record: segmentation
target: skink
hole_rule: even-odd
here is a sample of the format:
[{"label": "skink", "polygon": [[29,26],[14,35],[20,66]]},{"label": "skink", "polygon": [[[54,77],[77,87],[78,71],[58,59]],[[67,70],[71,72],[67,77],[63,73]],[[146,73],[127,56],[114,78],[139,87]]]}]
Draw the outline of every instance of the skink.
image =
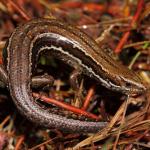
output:
[{"label": "skink", "polygon": [[77,28],[55,19],[34,19],[21,26],[17,27],[10,37],[6,45],[4,52],[4,63],[6,66],[8,77],[9,87],[11,95],[15,104],[20,112],[28,119],[40,125],[50,128],[58,128],[66,131],[77,132],[96,132],[105,126],[107,124],[104,122],[94,122],[82,121],[71,119],[55,114],[53,114],[42,108],[35,102],[32,96],[31,83],[31,79],[33,71],[36,65],[37,59],[40,52],[47,51],[53,56],[58,58],[67,64],[75,68],[80,70],[84,74],[96,80],[103,86],[111,90],[117,91],[129,95],[133,95],[140,94],[146,90],[145,86],[143,84],[141,78],[137,74],[130,70],[113,60],[110,56],[106,55],[104,51],[100,48],[94,40]]}]

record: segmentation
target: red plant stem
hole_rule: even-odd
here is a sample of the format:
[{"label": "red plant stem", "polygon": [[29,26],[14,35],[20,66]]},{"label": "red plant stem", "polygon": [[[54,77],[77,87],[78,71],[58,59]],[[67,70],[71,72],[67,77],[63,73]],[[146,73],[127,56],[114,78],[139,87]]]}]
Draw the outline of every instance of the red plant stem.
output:
[{"label": "red plant stem", "polygon": [[0,58],[0,64],[3,64],[2,58]]},{"label": "red plant stem", "polygon": [[85,110],[88,108],[91,98],[94,93],[95,87],[91,87],[88,91],[88,93],[86,97],[82,108],[80,109]]},{"label": "red plant stem", "polygon": [[84,115],[84,116],[98,120],[101,118],[93,114],[80,109],[70,105],[63,102],[58,101],[54,99],[49,98],[45,96],[43,96],[37,93],[32,93],[34,97],[42,99],[44,102],[55,104],[55,105],[65,109],[73,112],[77,114]]},{"label": "red plant stem", "polygon": [[[134,26],[136,23],[139,17],[144,5],[144,0],[139,0],[138,3],[136,12],[131,21],[130,25],[130,29],[134,28]],[[126,31],[128,32],[125,32],[123,36],[117,46],[114,51],[116,52],[114,53],[120,53],[121,51],[121,50],[128,39],[129,35],[130,35],[130,31]]]},{"label": "red plant stem", "polygon": [[80,2],[74,1],[76,2],[72,1],[74,2],[68,1],[66,2],[64,2],[60,4],[60,7],[64,8],[62,9],[67,8],[72,8],[70,9],[75,8],[73,9],[77,8],[81,8],[83,6],[83,2],[82,1]]},{"label": "red plant stem", "polygon": [[45,146],[44,145],[40,147],[40,150],[45,150]]},{"label": "red plant stem", "polygon": [[17,142],[15,148],[15,150],[20,150],[21,149],[21,145],[23,142],[25,138],[24,136],[21,136]]},{"label": "red plant stem", "polygon": [[[20,6],[19,6],[11,0],[8,1],[11,6],[19,13],[20,13],[20,14],[24,19],[28,21],[29,19],[30,21],[30,18]],[[8,4],[7,3],[7,5],[8,5]]]}]

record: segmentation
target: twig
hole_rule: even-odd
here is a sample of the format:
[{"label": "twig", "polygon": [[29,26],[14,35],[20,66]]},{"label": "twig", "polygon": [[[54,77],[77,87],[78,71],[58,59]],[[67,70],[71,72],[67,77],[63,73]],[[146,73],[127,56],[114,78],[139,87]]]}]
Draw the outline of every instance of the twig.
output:
[{"label": "twig", "polygon": [[24,136],[21,136],[17,142],[15,148],[15,150],[20,150],[21,148],[20,149],[22,142],[23,144],[23,142],[25,138]]},{"label": "twig", "polygon": [[76,150],[80,148],[78,147],[82,147],[90,144],[94,142],[96,142],[105,138],[109,135],[109,132],[112,128],[116,122],[117,122],[124,110],[125,104],[126,106],[125,101],[120,107],[115,115],[110,122],[106,127],[107,128],[105,128],[96,134],[91,136],[77,144],[77,145],[73,147],[73,150]]},{"label": "twig", "polygon": [[123,124],[125,123],[125,116],[129,102],[129,98],[127,98],[127,101],[125,103],[124,111],[122,116],[121,123],[119,127],[119,130],[114,144],[113,149],[114,150],[118,149],[117,148],[117,146],[121,132]]},{"label": "twig", "polygon": [[45,96],[42,96],[37,93],[33,93],[33,95],[34,97],[42,99],[44,102],[51,103],[56,105],[60,107],[73,112],[77,114],[84,115],[84,116],[98,120],[99,120],[99,117],[91,113],[87,112],[83,110],[70,105],[60,101],[58,101],[54,99],[49,98]]},{"label": "twig", "polygon": [[140,51],[136,53],[136,54],[130,63],[128,67],[130,69],[131,69],[133,65],[139,56],[140,56],[141,52]]},{"label": "twig", "polygon": [[42,146],[52,142],[55,140],[57,140],[61,137],[56,137],[52,139],[50,139],[40,144],[28,149],[29,150],[35,150]]},{"label": "twig", "polygon": [[88,93],[84,101],[83,107],[80,109],[85,110],[88,108],[92,95],[93,96],[95,89],[95,87],[91,87],[88,91]]},{"label": "twig", "polygon": [[20,6],[15,3],[11,0],[8,0],[8,2],[7,7],[9,3],[19,14],[20,12],[20,14],[24,19],[28,21],[29,19],[30,21],[30,18]]},{"label": "twig", "polygon": [[[131,29],[134,28],[137,21],[143,8],[144,4],[144,0],[139,0],[138,3],[136,12],[132,19],[131,24],[130,22],[130,27]],[[125,32],[123,36],[115,49],[115,53],[120,53],[122,48],[128,39],[129,35],[130,35],[130,31],[126,31],[128,32]]]}]

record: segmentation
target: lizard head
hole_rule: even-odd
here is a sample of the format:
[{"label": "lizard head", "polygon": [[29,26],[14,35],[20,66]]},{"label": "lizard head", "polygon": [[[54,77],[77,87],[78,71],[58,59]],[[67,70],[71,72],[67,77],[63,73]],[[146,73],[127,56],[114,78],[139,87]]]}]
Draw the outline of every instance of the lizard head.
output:
[{"label": "lizard head", "polygon": [[127,71],[129,70],[127,69],[122,73],[124,74],[119,75],[118,73],[115,77],[115,83],[114,83],[116,86],[116,90],[118,86],[119,87],[119,91],[120,91],[125,94],[127,95],[134,96],[139,95],[145,92],[146,90],[146,88],[144,84],[142,79],[139,74],[136,73],[131,70]]}]

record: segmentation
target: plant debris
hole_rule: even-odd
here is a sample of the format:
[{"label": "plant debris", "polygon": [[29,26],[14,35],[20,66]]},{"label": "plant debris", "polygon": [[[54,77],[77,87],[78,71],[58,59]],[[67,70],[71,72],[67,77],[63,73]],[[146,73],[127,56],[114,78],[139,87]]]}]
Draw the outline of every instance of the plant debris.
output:
[{"label": "plant debris", "polygon": [[[62,62],[46,54],[40,56],[37,69],[37,74],[40,75],[44,73],[47,73],[55,77],[54,84],[40,88],[33,89],[33,95],[37,103],[42,107],[54,113],[70,118],[91,121],[107,121],[108,123],[105,128],[95,134],[65,133],[58,129],[44,129],[30,122],[20,115],[13,104],[9,93],[9,89],[4,88],[0,88],[0,106],[1,110],[0,115],[0,130],[0,149],[16,149],[14,150],[25,149],[35,150],[64,149],[72,150],[93,149],[143,149],[150,148],[150,91],[148,91],[139,97],[131,98],[108,90],[98,86],[93,80],[83,76],[79,83],[78,91],[70,86],[69,77],[73,70]],[[2,57],[2,51],[7,40],[12,32],[18,25],[34,18],[56,18],[76,26],[93,38],[98,44],[102,48],[117,61],[127,66],[140,74],[148,90],[150,86],[150,2],[147,0],[140,0],[134,1],[124,0],[126,1],[116,0],[104,1],[80,0],[76,1],[72,0],[55,0],[51,1],[41,0],[34,0],[30,1],[24,0],[0,0],[0,19],[0,63],[3,64]]]}]

